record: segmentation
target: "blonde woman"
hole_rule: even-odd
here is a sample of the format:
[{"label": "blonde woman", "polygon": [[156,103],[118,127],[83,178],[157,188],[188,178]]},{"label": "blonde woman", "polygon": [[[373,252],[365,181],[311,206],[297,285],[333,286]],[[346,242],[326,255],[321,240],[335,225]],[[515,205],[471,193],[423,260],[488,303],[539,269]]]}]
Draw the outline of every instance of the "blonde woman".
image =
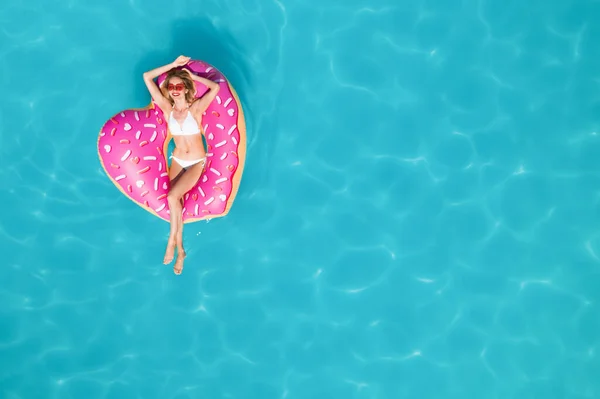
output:
[{"label": "blonde woman", "polygon": [[[189,62],[191,58],[182,55],[170,64],[159,67],[143,74],[144,81],[155,103],[163,112],[173,139],[175,146],[172,157],[173,161],[169,169],[169,177],[172,183],[167,197],[170,214],[170,232],[164,259],[164,264],[172,263],[177,247],[177,259],[174,266],[174,273],[180,275],[183,269],[183,263],[186,255],[183,245],[182,197],[196,184],[202,173],[206,160],[206,152],[202,138],[202,115],[218,93],[220,84],[196,75],[185,68],[175,69],[184,66]],[[194,79],[208,87],[207,92],[200,98],[195,97]],[[167,71],[167,76],[160,89],[154,80]]]}]

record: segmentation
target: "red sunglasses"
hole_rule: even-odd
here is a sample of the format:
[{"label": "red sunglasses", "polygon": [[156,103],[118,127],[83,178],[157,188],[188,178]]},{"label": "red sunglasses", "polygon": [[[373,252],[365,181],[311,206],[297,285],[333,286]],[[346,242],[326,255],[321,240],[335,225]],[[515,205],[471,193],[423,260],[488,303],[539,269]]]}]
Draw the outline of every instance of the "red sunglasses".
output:
[{"label": "red sunglasses", "polygon": [[176,91],[180,91],[184,90],[185,86],[183,83],[175,84],[173,84],[169,83],[167,87],[167,88],[170,92],[172,90]]}]

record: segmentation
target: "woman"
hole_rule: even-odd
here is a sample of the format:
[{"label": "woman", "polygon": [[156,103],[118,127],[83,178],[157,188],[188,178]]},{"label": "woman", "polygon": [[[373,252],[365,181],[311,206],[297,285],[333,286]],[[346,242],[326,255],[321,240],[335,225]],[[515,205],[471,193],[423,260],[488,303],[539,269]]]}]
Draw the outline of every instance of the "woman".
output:
[{"label": "woman", "polygon": [[[144,81],[155,103],[163,112],[173,139],[175,146],[172,157],[173,161],[169,169],[169,176],[171,184],[167,199],[170,212],[170,233],[164,258],[164,265],[172,262],[176,247],[178,252],[174,268],[175,274],[181,274],[183,267],[183,262],[186,255],[183,245],[182,197],[194,186],[201,176],[206,160],[206,152],[202,138],[202,115],[215,97],[219,90],[219,84],[207,79],[197,76],[186,69],[173,69],[186,65],[191,58],[184,56],[180,56],[170,64],[154,69],[143,74]],[[194,80],[198,81],[207,86],[209,90],[199,99],[195,99],[195,91]],[[168,73],[161,89],[155,84],[154,79],[166,72]]]}]

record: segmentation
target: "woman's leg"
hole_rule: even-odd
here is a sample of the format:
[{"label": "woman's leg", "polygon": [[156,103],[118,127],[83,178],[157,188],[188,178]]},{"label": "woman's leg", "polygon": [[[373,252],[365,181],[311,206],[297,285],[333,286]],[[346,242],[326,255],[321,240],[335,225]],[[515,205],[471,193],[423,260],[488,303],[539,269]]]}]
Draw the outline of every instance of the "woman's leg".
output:
[{"label": "woman's leg", "polygon": [[[178,219],[178,229],[176,239],[176,244],[178,252],[179,253],[185,253],[185,251],[183,245],[183,214],[180,213],[180,215]],[[180,202],[183,203],[183,201]]]},{"label": "woman's leg", "polygon": [[[180,177],[171,189],[167,197],[171,216],[171,223],[176,223],[175,237],[177,245],[179,249],[177,259],[174,268],[174,272],[180,275],[183,268],[183,261],[186,255],[183,246],[182,238],[183,234],[182,205],[180,201],[183,196],[196,184],[200,177],[204,168],[204,162],[201,162],[188,168]],[[173,215],[177,215],[175,220]]]},{"label": "woman's leg", "polygon": [[[181,274],[183,267],[183,261],[186,257],[186,253],[183,244],[183,216],[180,211],[178,221],[178,230],[176,236],[177,259],[174,266],[174,270],[175,274]],[[184,201],[180,201],[181,204]]]},{"label": "woman's leg", "polygon": [[[168,264],[174,259],[174,255],[176,244],[177,238],[178,220],[173,212],[170,212],[170,232],[166,250],[163,262],[164,264]],[[183,169],[177,162],[173,160],[169,169],[169,177],[171,184],[171,190],[174,185]]]}]

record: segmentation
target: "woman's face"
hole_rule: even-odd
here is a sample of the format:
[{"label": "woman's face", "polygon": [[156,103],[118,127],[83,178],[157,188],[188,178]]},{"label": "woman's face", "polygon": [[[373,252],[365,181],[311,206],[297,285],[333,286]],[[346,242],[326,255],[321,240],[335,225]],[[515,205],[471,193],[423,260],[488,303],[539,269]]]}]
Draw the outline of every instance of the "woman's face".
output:
[{"label": "woman's face", "polygon": [[187,90],[186,89],[183,80],[177,77],[172,77],[169,81],[167,87],[170,96],[174,99],[178,98],[178,97],[182,96],[184,97]]}]

